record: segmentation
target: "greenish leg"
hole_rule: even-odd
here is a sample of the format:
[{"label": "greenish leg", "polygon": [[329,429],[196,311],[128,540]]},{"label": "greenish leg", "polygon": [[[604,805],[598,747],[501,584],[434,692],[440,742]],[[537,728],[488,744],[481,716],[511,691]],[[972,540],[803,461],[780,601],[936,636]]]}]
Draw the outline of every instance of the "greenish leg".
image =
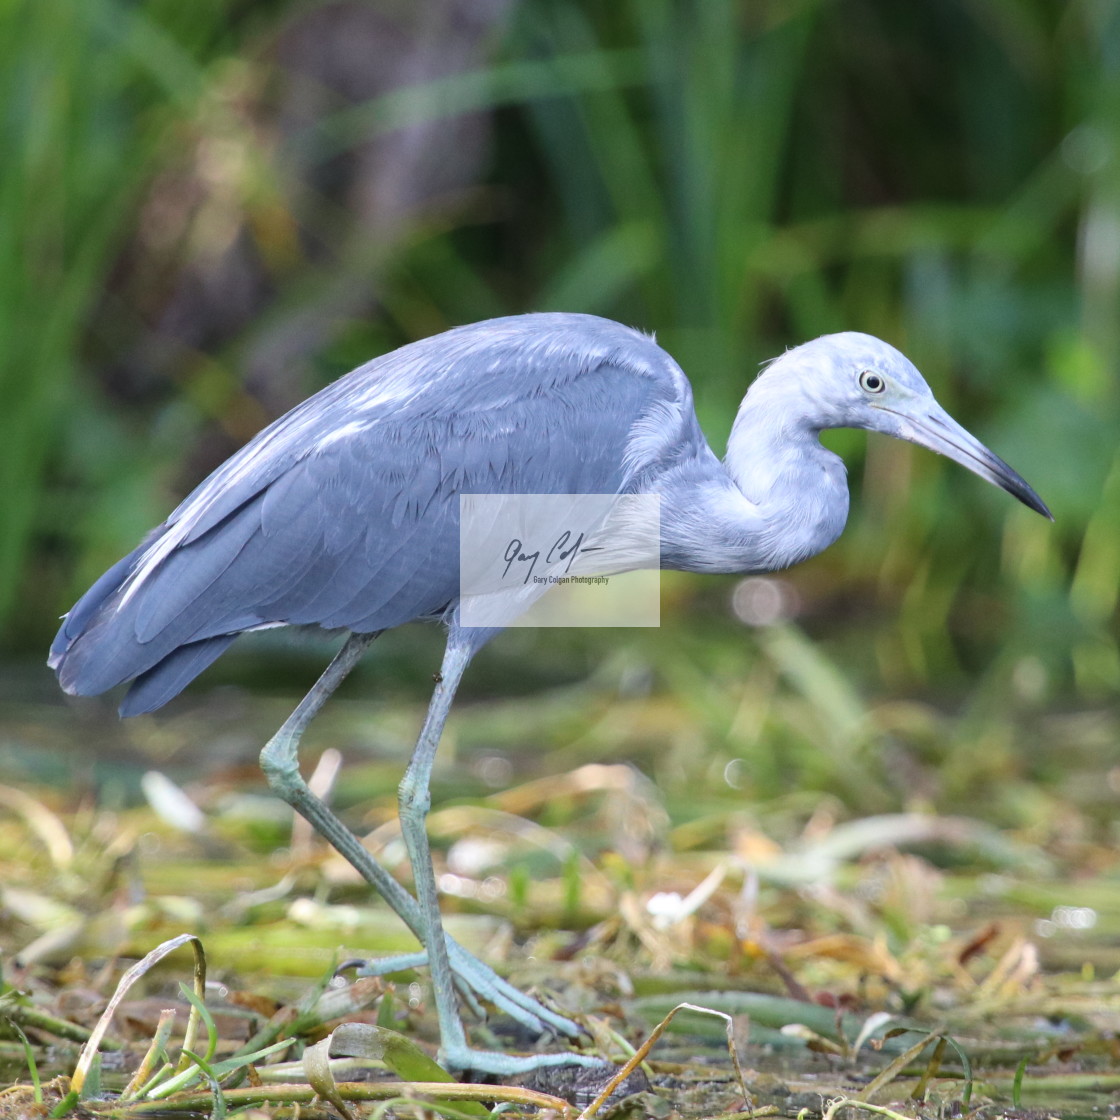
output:
[{"label": "greenish leg", "polygon": [[431,972],[441,1033],[441,1051],[445,1061],[454,1067],[504,1075],[550,1065],[589,1063],[589,1059],[569,1053],[519,1058],[493,1052],[472,1050],[467,1046],[455,996],[456,987],[476,1009],[476,996],[494,1005],[533,1031],[577,1036],[579,1026],[516,989],[443,933],[425,823],[430,798],[429,781],[438,741],[456,688],[470,657],[469,649],[450,640],[442,669],[416,749],[401,786],[401,822],[420,902],[381,866],[330,809],[309,790],[298,768],[298,745],[306,727],[377,636],[353,634],[303,700],[261,753],[261,763],[271,789],[305,818],[380,893],[425,948]]}]

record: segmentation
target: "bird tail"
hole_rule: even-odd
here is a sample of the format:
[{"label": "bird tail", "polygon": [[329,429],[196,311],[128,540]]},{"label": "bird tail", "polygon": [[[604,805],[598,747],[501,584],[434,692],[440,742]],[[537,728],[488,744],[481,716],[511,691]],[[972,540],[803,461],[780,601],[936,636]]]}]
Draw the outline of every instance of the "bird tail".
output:
[{"label": "bird tail", "polygon": [[64,691],[72,695],[97,695],[129,680],[133,682],[118,711],[125,717],[155,710],[175,696],[226,649],[236,635],[225,634],[188,642],[170,650],[156,642],[146,644],[137,639],[132,611],[120,609],[121,595],[134,569],[152,544],[150,539],[105,572],[64,617],[50,650],[48,666],[54,670]]},{"label": "bird tail", "polygon": [[74,645],[91,623],[106,600],[122,587],[142,554],[146,549],[146,545],[141,545],[110,568],[93,584],[62,619],[62,623],[51,645],[47,663],[58,675],[63,688],[69,693],[79,695],[91,694],[82,690],[75,674],[76,664],[67,657]]}]

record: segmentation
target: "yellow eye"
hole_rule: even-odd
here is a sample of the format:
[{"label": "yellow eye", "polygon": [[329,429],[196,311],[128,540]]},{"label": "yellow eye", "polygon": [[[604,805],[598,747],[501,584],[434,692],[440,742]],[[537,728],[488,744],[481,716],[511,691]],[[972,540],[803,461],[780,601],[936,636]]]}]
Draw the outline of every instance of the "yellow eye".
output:
[{"label": "yellow eye", "polygon": [[871,370],[865,370],[860,374],[859,383],[862,389],[869,393],[876,394],[882,393],[886,386],[885,379],[879,374]]}]

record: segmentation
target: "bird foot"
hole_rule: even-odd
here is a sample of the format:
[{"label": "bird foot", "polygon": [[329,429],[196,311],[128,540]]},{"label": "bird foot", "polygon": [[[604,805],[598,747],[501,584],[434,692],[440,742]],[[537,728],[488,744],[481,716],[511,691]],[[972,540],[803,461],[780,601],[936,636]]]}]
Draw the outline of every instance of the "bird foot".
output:
[{"label": "bird foot", "polygon": [[572,1052],[552,1053],[529,1055],[511,1055],[494,1051],[476,1050],[466,1046],[441,1048],[437,1061],[446,1069],[505,1077],[532,1072],[548,1067],[573,1066],[598,1067],[608,1065],[602,1059]]},{"label": "bird foot", "polygon": [[[575,1038],[581,1031],[577,1024],[553,1011],[515,987],[448,937],[448,948],[456,985],[475,1010],[479,1011],[478,998],[484,999],[536,1034],[560,1034]],[[601,1059],[570,1052],[515,1056],[494,1051],[477,1050],[463,1044],[453,1044],[441,1048],[438,1060],[444,1068],[500,1076],[511,1076],[535,1071],[548,1067],[605,1065]],[[367,960],[346,961],[338,971],[355,968],[358,976],[378,976],[425,966],[428,961],[426,951]]]},{"label": "bird foot", "polygon": [[[575,1038],[583,1032],[575,1022],[545,1006],[510,983],[448,936],[448,953],[457,988],[473,1010],[480,1013],[479,1000],[484,1000],[537,1035],[549,1034]],[[424,967],[428,961],[426,950],[365,961],[347,962],[342,968],[356,967],[358,976],[381,976],[392,972]],[[464,1064],[463,1068],[475,1068],[481,1071],[497,1073],[514,1072]],[[569,1055],[552,1055],[559,1060],[538,1063],[538,1065],[563,1064]]]}]

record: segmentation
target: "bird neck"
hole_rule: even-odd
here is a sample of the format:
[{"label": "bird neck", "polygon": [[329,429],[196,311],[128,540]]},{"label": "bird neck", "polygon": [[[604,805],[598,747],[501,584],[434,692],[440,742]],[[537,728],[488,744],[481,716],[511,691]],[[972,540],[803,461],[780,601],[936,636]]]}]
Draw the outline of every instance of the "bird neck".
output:
[{"label": "bird neck", "polygon": [[728,444],[724,467],[738,490],[755,507],[766,526],[765,537],[768,542],[768,563],[775,569],[795,564],[825,549],[840,535],[846,521],[849,501],[845,467],[841,459],[820,444],[821,424],[814,422],[814,402],[785,381],[764,376],[753,385],[740,407]]}]

